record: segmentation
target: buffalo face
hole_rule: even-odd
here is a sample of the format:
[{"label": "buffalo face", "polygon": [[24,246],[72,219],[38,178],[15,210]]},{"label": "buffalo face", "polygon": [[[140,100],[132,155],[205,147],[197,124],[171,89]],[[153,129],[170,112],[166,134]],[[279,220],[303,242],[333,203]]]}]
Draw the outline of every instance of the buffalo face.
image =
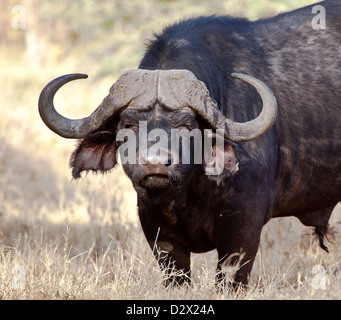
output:
[{"label": "buffalo face", "polygon": [[[162,193],[170,193],[181,188],[182,184],[186,182],[186,178],[194,166],[193,151],[188,162],[182,162],[182,151],[181,144],[179,144],[179,150],[172,149],[172,134],[177,130],[185,130],[190,131],[199,127],[195,113],[189,108],[184,108],[177,110],[170,110],[166,107],[158,103],[149,110],[142,112],[128,108],[121,112],[120,116],[120,120],[117,127],[118,131],[124,129],[128,129],[133,131],[134,146],[136,151],[136,157],[133,153],[132,161],[124,163],[123,166],[125,171],[132,181],[136,190],[142,192],[146,191],[149,196],[158,196]],[[124,158],[124,152],[128,150],[121,149],[121,158]],[[189,146],[192,150],[194,141],[192,140]],[[123,147],[123,141],[119,141],[118,146]]]}]

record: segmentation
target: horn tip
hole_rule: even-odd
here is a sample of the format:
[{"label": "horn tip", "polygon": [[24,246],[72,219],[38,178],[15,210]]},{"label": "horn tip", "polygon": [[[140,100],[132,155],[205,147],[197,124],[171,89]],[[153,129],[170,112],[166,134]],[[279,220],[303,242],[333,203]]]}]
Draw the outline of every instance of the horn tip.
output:
[{"label": "horn tip", "polygon": [[82,79],[88,78],[88,75],[87,74],[79,73],[75,73],[74,75],[78,77],[80,78],[78,79],[84,78]]}]

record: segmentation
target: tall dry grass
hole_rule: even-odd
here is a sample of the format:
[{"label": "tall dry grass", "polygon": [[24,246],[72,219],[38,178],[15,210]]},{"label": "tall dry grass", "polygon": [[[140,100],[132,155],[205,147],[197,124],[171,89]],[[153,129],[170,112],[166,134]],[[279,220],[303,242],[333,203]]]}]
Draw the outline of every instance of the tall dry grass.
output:
[{"label": "tall dry grass", "polygon": [[[167,14],[167,21],[180,17],[181,2],[142,1],[141,8],[148,12],[148,5],[153,6],[154,22],[147,21],[143,31],[125,31],[124,19],[115,24],[116,31],[114,39],[123,43],[108,61],[103,58],[97,60],[86,55],[87,48],[83,49],[83,55],[73,53],[71,47],[69,57],[58,60],[58,46],[50,44],[48,52],[52,57],[40,65],[29,63],[23,46],[0,47],[0,225],[1,230],[0,265],[0,299],[339,299],[341,294],[340,246],[341,208],[335,209],[330,223],[337,231],[334,242],[329,245],[330,253],[326,254],[308,234],[312,229],[303,226],[296,218],[273,219],[264,227],[260,246],[251,277],[249,290],[242,295],[226,292],[217,293],[214,284],[217,256],[215,252],[192,255],[193,286],[178,289],[162,287],[162,275],[144,238],[136,213],[136,195],[129,181],[120,167],[105,176],[88,174],[78,181],[71,180],[68,159],[75,145],[74,141],[62,139],[49,131],[38,116],[37,102],[40,91],[47,82],[56,76],[71,72],[88,72],[92,77],[85,81],[79,81],[62,88],[54,100],[59,110],[68,116],[80,117],[86,115],[99,104],[117,75],[129,68],[135,68],[143,53],[142,39],[148,38],[164,18],[163,14]],[[224,12],[243,13],[253,18],[263,16],[265,7],[280,11],[297,5],[282,1],[257,1],[225,1]],[[214,0],[209,7],[203,2],[188,2],[185,12],[189,14],[211,13],[220,6]],[[313,268],[317,264],[325,268],[325,288],[316,288],[316,275]],[[125,13],[132,11],[136,3],[126,5],[120,2]],[[109,75],[103,72],[108,64],[113,73]]]}]

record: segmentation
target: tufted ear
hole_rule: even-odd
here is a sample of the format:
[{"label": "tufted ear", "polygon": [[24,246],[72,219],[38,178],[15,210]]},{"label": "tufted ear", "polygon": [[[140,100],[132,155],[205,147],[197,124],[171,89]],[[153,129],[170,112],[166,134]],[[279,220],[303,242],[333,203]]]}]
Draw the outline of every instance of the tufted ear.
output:
[{"label": "tufted ear", "polygon": [[70,166],[72,169],[72,174],[73,178],[79,178],[82,171],[89,171],[89,170],[97,172],[98,171],[104,172],[114,168],[117,163],[116,152],[117,151],[116,136],[114,133],[108,131],[92,134],[84,138],[73,153],[70,160]]},{"label": "tufted ear", "polygon": [[211,175],[219,175],[224,169],[229,171],[233,174],[239,170],[239,162],[234,151],[234,148],[229,144],[225,142],[223,148],[216,146],[218,145],[213,145],[210,150],[211,150],[210,154],[206,157],[205,162],[205,166],[206,174]]}]

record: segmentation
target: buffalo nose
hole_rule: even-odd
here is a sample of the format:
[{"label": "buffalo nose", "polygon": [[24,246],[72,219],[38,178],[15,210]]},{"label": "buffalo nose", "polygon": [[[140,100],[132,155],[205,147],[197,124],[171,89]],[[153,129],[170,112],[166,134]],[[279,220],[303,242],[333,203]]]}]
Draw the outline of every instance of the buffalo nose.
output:
[{"label": "buffalo nose", "polygon": [[167,150],[161,149],[157,153],[148,151],[148,153],[141,154],[139,158],[139,163],[146,166],[149,165],[155,165],[155,166],[159,165],[163,165],[167,166],[171,165],[173,161],[173,157],[172,156]]}]

